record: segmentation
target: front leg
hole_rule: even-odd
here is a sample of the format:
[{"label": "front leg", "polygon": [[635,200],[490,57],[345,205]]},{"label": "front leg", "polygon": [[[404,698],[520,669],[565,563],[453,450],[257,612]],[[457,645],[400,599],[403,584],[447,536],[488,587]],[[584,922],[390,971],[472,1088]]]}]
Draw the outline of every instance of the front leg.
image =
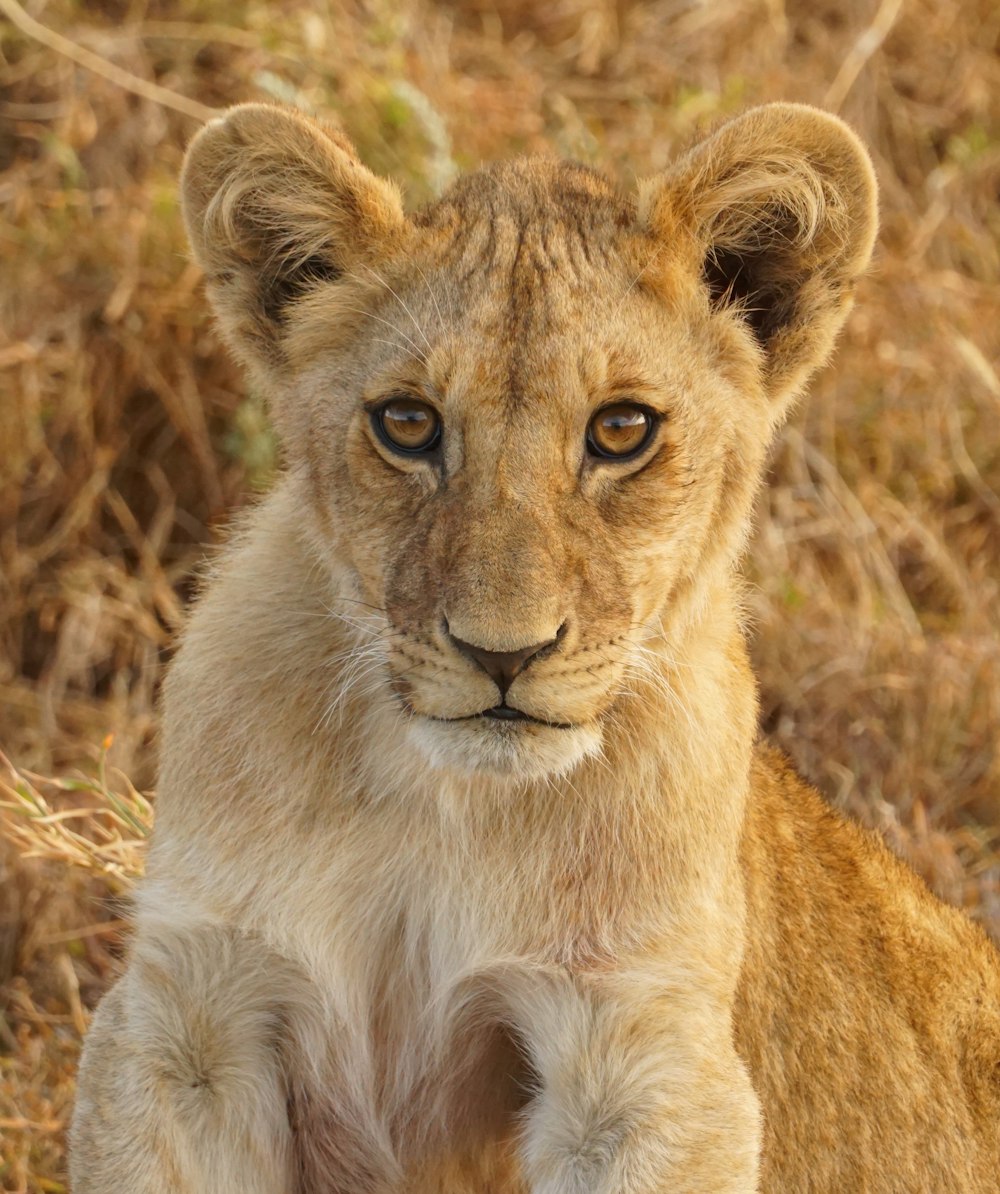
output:
[{"label": "front leg", "polygon": [[71,1138],[70,1167],[74,1194],[293,1194],[297,1185],[278,1039],[281,1026],[281,963],[258,945],[223,930],[212,929],[151,940],[140,933],[128,971],[102,1001],[85,1043]]},{"label": "front leg", "polygon": [[520,1007],[519,1023],[538,1073],[541,1088],[525,1122],[524,1161],[533,1194],[752,1194],[757,1190],[761,1113],[747,1073],[735,1052],[727,997],[649,989],[649,976],[638,979],[547,975]]}]

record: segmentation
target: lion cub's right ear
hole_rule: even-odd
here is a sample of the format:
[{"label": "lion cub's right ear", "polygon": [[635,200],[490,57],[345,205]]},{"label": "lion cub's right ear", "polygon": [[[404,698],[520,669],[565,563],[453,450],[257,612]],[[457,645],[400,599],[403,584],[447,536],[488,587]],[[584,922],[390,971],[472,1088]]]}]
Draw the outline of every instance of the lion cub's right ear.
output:
[{"label": "lion cub's right ear", "polygon": [[201,130],[188,148],[181,179],[183,213],[195,258],[206,274],[211,298],[228,342],[251,368],[273,376],[284,365],[283,328],[290,304],[316,286],[330,282],[385,253],[406,224],[398,188],[364,168],[346,137],[296,112],[268,105],[246,104],[234,108]]}]

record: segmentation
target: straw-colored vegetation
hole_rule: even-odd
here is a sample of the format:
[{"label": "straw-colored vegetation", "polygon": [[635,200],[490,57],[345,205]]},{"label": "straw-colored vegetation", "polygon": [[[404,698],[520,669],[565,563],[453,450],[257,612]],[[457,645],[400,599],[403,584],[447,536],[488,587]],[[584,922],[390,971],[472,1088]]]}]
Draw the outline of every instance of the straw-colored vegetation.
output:
[{"label": "straw-colored vegetation", "polygon": [[0,1187],[5,1191],[64,1191],[64,1131],[80,1034],[123,949],[123,898],[140,866],[151,810],[138,791],[153,783],[157,686],[193,586],[192,573],[235,509],[273,472],[276,451],[258,395],[248,393],[220,348],[183,243],[174,185],[185,142],[211,108],[267,96],[340,119],[370,164],[399,178],[417,203],[480,160],[546,148],[605,166],[627,185],[663,164],[701,126],[751,103],[780,97],[824,104],[851,119],[872,147],[883,191],[882,247],[836,357],[778,447],[750,563],[764,725],[832,799],[879,827],[941,893],[1000,931],[1000,288],[1000,11],[993,0],[660,0],[630,5],[623,0],[332,0],[325,4],[157,0],[0,0],[0,817]]}]

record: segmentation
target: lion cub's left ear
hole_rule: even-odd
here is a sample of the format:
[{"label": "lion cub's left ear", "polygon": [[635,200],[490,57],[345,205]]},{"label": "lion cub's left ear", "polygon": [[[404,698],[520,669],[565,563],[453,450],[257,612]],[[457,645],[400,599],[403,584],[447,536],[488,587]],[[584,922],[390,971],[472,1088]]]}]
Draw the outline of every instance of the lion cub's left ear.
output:
[{"label": "lion cub's left ear", "polygon": [[840,119],[813,108],[794,104],[774,104],[754,109],[726,124],[682,158],[667,172],[642,183],[639,198],[640,217],[653,235],[689,254],[713,308],[741,320],[762,350],[765,383],[777,419],[811,373],[825,359],[851,305],[854,283],[869,262],[877,227],[877,190],[873,169],[862,143]]},{"label": "lion cub's left ear", "polygon": [[292,110],[261,104],[244,104],[202,128],[188,149],[181,180],[183,212],[194,256],[207,275],[210,294],[226,338],[245,362],[265,375],[282,370],[284,325],[290,304],[317,285],[330,282],[387,252],[406,224],[398,188],[364,168],[344,135]]}]

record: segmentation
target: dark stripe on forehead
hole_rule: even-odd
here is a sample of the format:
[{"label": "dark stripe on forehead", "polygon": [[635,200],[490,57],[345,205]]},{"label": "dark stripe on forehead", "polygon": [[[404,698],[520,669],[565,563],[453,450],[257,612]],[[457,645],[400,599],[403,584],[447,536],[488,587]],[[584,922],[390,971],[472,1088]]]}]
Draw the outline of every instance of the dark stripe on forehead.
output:
[{"label": "dark stripe on forehead", "polygon": [[[499,163],[462,178],[439,202],[414,216],[417,225],[445,234],[444,261],[462,278],[481,278],[483,273],[514,268],[504,251],[514,256],[518,269],[529,263],[537,274],[550,269],[578,274],[608,253],[624,229],[634,224],[634,205],[622,198],[601,174],[581,165],[542,158],[528,158]],[[566,277],[570,285],[577,279]]]},{"label": "dark stripe on forehead", "polygon": [[558,334],[560,318],[567,318],[582,296],[599,290],[608,280],[597,275],[606,269],[635,225],[634,205],[622,198],[603,175],[579,164],[527,158],[497,164],[463,178],[436,204],[415,216],[415,222],[435,236],[438,267],[451,274],[451,281],[470,307],[486,308],[498,342],[494,346],[507,360],[506,390],[511,405],[517,407],[530,390],[534,365],[529,354],[550,334]]}]

